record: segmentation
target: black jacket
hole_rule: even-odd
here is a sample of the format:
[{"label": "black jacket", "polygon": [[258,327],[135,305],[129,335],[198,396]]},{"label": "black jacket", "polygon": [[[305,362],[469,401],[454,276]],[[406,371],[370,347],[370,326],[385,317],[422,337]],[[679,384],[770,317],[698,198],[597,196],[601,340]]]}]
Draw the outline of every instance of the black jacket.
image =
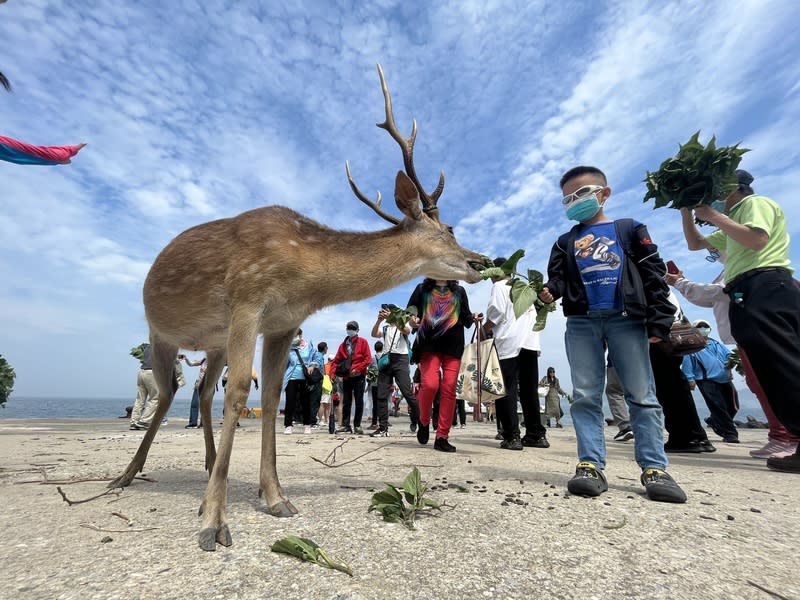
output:
[{"label": "black jacket", "polygon": [[[631,318],[645,320],[648,335],[667,340],[676,309],[668,299],[669,289],[665,281],[666,268],[658,253],[657,247],[650,239],[646,226],[629,219],[614,220],[618,242],[624,251],[620,285],[618,287],[621,297],[624,315]],[[562,298],[562,305],[565,316],[587,315],[588,301],[585,289],[574,254],[574,244],[577,233],[585,226],[579,223],[568,232],[560,236],[552,248],[548,266],[549,281],[545,284],[555,299]]]}]

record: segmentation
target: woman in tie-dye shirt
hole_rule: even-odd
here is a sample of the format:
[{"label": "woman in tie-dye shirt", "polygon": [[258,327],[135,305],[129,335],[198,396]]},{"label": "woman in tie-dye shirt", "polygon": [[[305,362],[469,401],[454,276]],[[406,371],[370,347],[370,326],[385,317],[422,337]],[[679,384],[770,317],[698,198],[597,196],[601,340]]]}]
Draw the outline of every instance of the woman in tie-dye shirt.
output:
[{"label": "woman in tie-dye shirt", "polygon": [[407,304],[416,307],[419,318],[413,323],[418,328],[416,342],[420,358],[419,363],[421,382],[417,398],[419,403],[419,425],[417,431],[417,439],[422,445],[428,442],[433,401],[439,386],[439,371],[442,370],[439,416],[434,449],[446,452],[455,452],[456,448],[449,443],[448,438],[455,406],[455,386],[462,354],[464,350],[464,330],[483,317],[470,311],[466,290],[455,281],[443,281],[428,278],[416,286]]}]

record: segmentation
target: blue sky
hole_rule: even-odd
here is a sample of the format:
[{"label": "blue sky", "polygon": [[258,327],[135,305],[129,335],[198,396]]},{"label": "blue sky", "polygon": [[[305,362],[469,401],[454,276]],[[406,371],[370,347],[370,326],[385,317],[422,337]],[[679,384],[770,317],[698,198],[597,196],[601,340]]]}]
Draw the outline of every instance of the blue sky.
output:
[{"label": "blue sky", "polygon": [[[387,225],[350,193],[343,168],[347,159],[362,190],[391,198],[394,174],[402,165],[399,147],[375,123],[383,120],[383,104],[375,64],[381,62],[391,90],[398,127],[407,134],[413,116],[419,127],[415,156],[419,177],[432,188],[441,169],[448,181],[439,204],[442,220],[452,224],[462,245],[491,256],[527,250],[521,266],[544,271],[553,239],[570,226],[560,206],[559,176],[575,164],[595,164],[607,173],[613,192],[606,209],[611,217],[631,216],[648,224],[654,242],[694,280],[711,280],[722,267],[685,250],[677,212],[643,204],[643,177],[699,129],[704,141],[714,134],[722,145],[740,142],[751,149],[741,164],[755,175],[754,188],[783,204],[793,237],[798,231],[800,204],[788,193],[800,178],[800,60],[796,31],[800,5],[794,1],[686,2],[541,2],[467,1],[289,2],[56,2],[12,0],[0,6],[1,71],[13,82],[13,94],[0,93],[0,133],[40,145],[89,143],[70,166],[26,167],[0,162],[0,351],[17,370],[17,396],[134,397],[137,365],[128,350],[148,337],[140,291],[150,263],[169,240],[188,227],[264,205],[284,204],[340,230],[374,231]],[[356,318],[367,335],[381,301],[404,305],[416,281],[361,302],[331,307],[311,317],[302,328],[313,341],[341,342],[346,321]],[[558,311],[543,334],[542,370],[553,364],[564,382],[569,380],[563,345],[564,320]],[[472,308],[485,310],[490,283],[467,286]],[[712,316],[684,302],[685,312],[692,318]]]}]

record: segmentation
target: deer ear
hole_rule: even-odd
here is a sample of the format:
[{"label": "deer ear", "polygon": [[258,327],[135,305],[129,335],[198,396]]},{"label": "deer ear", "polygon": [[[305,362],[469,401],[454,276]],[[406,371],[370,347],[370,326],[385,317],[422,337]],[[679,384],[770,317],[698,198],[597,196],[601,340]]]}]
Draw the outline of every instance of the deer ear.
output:
[{"label": "deer ear", "polygon": [[396,204],[400,211],[407,217],[413,220],[422,220],[423,214],[420,205],[420,199],[418,190],[410,178],[402,171],[398,171],[395,183],[395,198]]}]

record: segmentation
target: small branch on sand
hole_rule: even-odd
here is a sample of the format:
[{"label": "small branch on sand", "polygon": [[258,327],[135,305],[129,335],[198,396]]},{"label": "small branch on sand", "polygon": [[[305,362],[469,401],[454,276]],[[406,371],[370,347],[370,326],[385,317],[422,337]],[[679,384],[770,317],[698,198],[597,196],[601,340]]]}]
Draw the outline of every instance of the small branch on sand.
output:
[{"label": "small branch on sand", "polygon": [[310,458],[315,461],[328,467],[334,468],[343,466],[357,461],[367,455],[381,449],[386,446],[392,444],[390,443],[381,445],[362,454],[348,461],[337,464],[336,459],[337,450],[338,451],[350,440],[348,439],[341,444],[334,448],[324,460],[321,460],[312,456]]},{"label": "small branch on sand", "polygon": [[153,530],[160,529],[159,527],[152,527],[133,529],[130,528],[126,529],[110,529],[102,528],[92,523],[80,523],[80,527],[85,527],[99,532],[116,533],[139,532],[149,531]]},{"label": "small branch on sand", "polygon": [[748,584],[780,600],[790,600],[789,598],[771,590],[754,582],[750,580],[746,580]]},{"label": "small branch on sand", "polygon": [[119,512],[112,512],[111,514],[120,518],[124,520],[128,526],[129,527],[133,526],[134,521],[130,518]]},{"label": "small branch on sand", "polygon": [[[44,480],[29,480],[16,482],[12,482],[12,485],[23,484],[62,485],[68,485],[76,483],[110,481],[115,478],[111,477],[70,479],[66,480],[48,480],[45,473],[44,476]],[[154,483],[158,480],[142,476],[138,476],[133,479]]]},{"label": "small branch on sand", "polygon": [[118,495],[122,493],[122,491],[117,491],[117,489],[109,489],[102,493],[95,496],[91,497],[81,500],[69,500],[59,485],[57,488],[58,493],[62,496],[63,500],[70,506],[85,503],[107,495],[112,494]]}]

